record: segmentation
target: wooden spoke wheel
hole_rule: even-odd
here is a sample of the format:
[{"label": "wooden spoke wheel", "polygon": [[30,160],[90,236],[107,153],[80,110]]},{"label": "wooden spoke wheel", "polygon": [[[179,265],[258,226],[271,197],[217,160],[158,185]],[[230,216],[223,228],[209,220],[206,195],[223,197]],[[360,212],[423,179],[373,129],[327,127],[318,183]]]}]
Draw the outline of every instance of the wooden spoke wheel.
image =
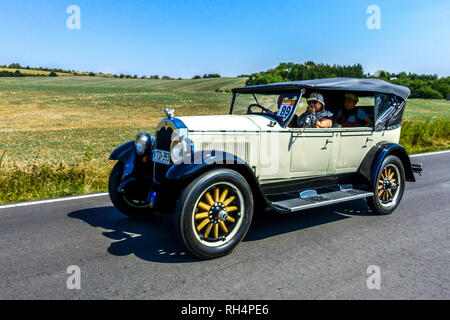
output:
[{"label": "wooden spoke wheel", "polygon": [[385,158],[380,168],[376,177],[376,181],[374,181],[374,188],[373,190],[374,196],[367,198],[368,204],[376,214],[389,214],[393,212],[399,204],[403,194],[405,185],[405,176],[403,164],[398,157],[392,155]]},{"label": "wooden spoke wheel", "polygon": [[241,217],[244,211],[244,206],[242,193],[233,185],[229,183],[219,183],[212,186],[201,195],[194,208],[193,220],[194,226],[197,231],[197,236],[205,245],[212,246],[220,245],[231,239],[239,227],[242,222]]},{"label": "wooden spoke wheel", "polygon": [[250,187],[244,177],[234,170],[226,169],[214,169],[204,174],[190,183],[181,194],[177,204],[177,208],[174,218],[176,227],[179,237],[189,251],[198,257],[205,259],[220,257],[229,253],[236,247],[246,234],[250,225],[253,213],[253,196]]},{"label": "wooden spoke wheel", "polygon": [[389,164],[382,170],[378,184],[377,189],[378,193],[378,197],[381,204],[385,206],[389,206],[393,202],[394,202],[398,194],[398,191],[400,179],[399,169],[393,164]]}]

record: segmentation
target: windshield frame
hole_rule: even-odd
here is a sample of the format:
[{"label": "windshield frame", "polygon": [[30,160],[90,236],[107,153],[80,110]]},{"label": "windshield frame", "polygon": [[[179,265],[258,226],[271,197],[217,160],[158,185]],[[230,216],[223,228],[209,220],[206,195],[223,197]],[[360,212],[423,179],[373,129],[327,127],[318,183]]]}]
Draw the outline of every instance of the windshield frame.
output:
[{"label": "windshield frame", "polygon": [[[254,115],[260,115],[267,116],[273,119],[279,123],[281,127],[285,128],[289,125],[293,118],[296,113],[299,103],[305,91],[305,89],[301,89],[298,93],[292,92],[294,94],[298,95],[298,97],[296,101],[293,109],[289,118],[285,121],[284,122],[279,118],[275,115],[270,114],[266,113],[251,113]],[[233,114],[233,110],[236,99],[236,97],[238,93],[234,92],[233,93],[232,99],[231,103],[229,113],[231,116]],[[265,93],[255,92],[250,92],[246,93],[240,93],[238,94],[245,95],[243,94],[249,95],[253,95],[254,99],[258,104],[258,102],[255,96],[255,93],[259,94],[263,94]],[[277,93],[267,93],[267,95],[279,95],[286,94],[286,92],[281,92]]]}]

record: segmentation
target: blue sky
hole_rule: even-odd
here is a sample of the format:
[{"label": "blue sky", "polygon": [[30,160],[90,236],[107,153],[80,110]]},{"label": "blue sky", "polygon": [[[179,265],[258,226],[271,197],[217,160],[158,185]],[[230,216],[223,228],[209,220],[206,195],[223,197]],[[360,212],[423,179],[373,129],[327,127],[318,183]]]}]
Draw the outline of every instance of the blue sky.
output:
[{"label": "blue sky", "polygon": [[[146,75],[168,75],[174,77],[191,77],[197,74],[218,73],[224,76],[233,76],[261,71],[276,66],[280,62],[299,62],[312,61],[333,64],[348,64],[361,63],[365,71],[372,73],[380,69],[396,72],[404,71],[448,76],[450,72],[450,0],[416,1],[347,0],[337,1],[295,0],[266,1],[262,0],[183,1],[179,0],[121,0],[1,0],[0,5],[0,65],[18,61],[23,65],[52,67],[89,71]],[[81,30],[69,30],[65,24],[70,15],[65,12],[69,5],[78,5],[81,10]],[[370,15],[366,11],[369,5],[377,5],[381,11],[381,30],[369,30],[365,24]]]}]

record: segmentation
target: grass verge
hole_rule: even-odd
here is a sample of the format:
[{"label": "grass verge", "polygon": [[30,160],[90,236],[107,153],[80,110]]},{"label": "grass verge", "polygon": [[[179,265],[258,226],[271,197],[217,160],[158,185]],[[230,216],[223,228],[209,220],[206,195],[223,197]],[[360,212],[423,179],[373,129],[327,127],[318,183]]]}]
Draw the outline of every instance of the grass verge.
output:
[{"label": "grass verge", "polygon": [[0,203],[5,203],[56,197],[84,194],[103,191],[107,190],[107,183],[109,174],[113,164],[112,162],[94,161],[84,161],[74,165],[41,163],[32,165],[28,167],[21,167],[15,166],[7,168],[3,167],[0,168]]},{"label": "grass verge", "polygon": [[410,154],[427,152],[450,149],[450,120],[444,119],[445,120],[429,121],[416,121],[406,120],[402,122],[402,128],[400,142]]}]

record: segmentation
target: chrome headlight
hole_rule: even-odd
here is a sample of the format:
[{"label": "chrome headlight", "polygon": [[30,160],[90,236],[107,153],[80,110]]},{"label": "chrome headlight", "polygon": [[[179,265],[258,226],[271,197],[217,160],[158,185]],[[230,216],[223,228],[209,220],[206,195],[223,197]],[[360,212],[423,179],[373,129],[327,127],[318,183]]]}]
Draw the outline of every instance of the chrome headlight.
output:
[{"label": "chrome headlight", "polygon": [[186,155],[194,151],[194,145],[192,140],[186,137],[179,140],[174,140],[172,143],[170,152],[172,161],[173,162],[175,163],[180,160]]},{"label": "chrome headlight", "polygon": [[135,141],[135,148],[138,155],[142,156],[148,149],[152,147],[154,141],[151,135],[152,134],[139,133],[136,138]]}]

